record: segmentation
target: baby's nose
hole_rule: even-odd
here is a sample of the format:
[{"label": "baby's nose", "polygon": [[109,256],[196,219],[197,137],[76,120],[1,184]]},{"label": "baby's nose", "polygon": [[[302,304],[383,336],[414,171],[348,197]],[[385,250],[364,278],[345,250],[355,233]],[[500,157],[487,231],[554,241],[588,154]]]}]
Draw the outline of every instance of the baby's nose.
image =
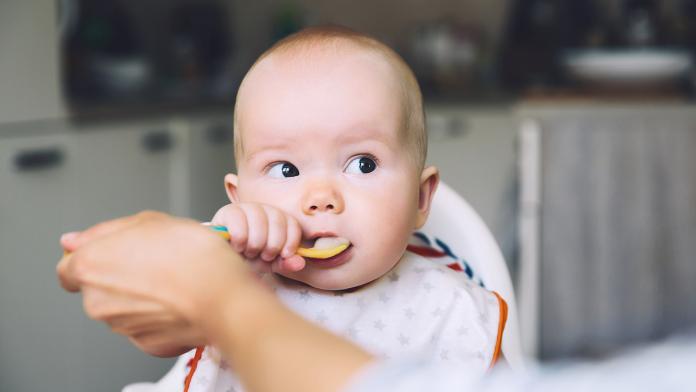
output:
[{"label": "baby's nose", "polygon": [[303,202],[303,212],[308,215],[313,215],[319,212],[328,212],[337,214],[342,212],[344,208],[344,204],[343,199],[339,191],[333,186],[327,183],[323,183],[321,184],[315,184],[307,189]]}]

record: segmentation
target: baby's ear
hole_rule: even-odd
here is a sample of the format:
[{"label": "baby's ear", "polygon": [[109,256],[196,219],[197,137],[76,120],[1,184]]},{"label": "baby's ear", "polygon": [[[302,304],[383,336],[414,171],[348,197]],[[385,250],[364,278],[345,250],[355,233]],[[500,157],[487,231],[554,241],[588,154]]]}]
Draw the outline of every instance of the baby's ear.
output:
[{"label": "baby's ear", "polygon": [[425,223],[428,217],[433,197],[439,183],[439,170],[433,166],[429,166],[424,168],[421,175],[419,187],[419,198],[416,223],[416,229],[421,228]]},{"label": "baby's ear", "polygon": [[237,190],[238,186],[238,179],[237,175],[229,173],[230,174],[225,175],[224,180],[226,192],[229,199],[231,203],[238,203],[239,199]]}]

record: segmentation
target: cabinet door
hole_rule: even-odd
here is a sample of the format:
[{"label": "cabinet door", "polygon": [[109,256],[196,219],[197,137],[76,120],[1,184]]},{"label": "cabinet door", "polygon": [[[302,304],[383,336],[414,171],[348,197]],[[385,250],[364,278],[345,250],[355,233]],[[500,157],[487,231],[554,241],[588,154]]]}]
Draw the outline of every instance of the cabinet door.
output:
[{"label": "cabinet door", "polygon": [[[696,240],[696,118],[691,107],[652,107],[622,108],[606,107],[556,109],[551,113],[542,113],[537,117],[539,141],[538,147],[540,206],[535,217],[540,224],[539,239],[539,258],[527,261],[538,264],[540,327],[540,355],[542,359],[584,356],[604,356],[626,345],[657,339],[692,328],[696,323]],[[524,184],[535,178],[523,177]],[[522,243],[523,248],[537,245]]]},{"label": "cabinet door", "polygon": [[79,205],[86,220],[83,224],[90,225],[97,221],[134,213],[144,209],[170,211],[170,187],[175,177],[182,174],[170,166],[178,142],[165,124],[156,122],[104,127],[82,131],[74,137],[76,146],[75,159],[77,164],[74,173],[79,180],[78,191]]},{"label": "cabinet door", "polygon": [[516,202],[514,193],[515,177],[515,130],[513,117],[506,111],[474,111],[453,108],[449,109],[432,108],[427,111],[429,141],[428,152],[428,162],[440,169],[442,181],[448,184],[467,200],[477,211],[491,229],[503,249],[507,260],[510,260],[510,250],[513,242],[515,219],[514,210]]},{"label": "cabinet door", "polygon": [[113,391],[134,380],[153,380],[161,375],[172,362],[148,357],[131,346],[125,338],[112,334],[105,326],[88,319],[83,313],[80,297],[62,292],[55,277],[55,266],[61,255],[58,239],[61,233],[86,227],[100,220],[131,213],[145,208],[168,209],[169,175],[167,151],[161,148],[157,154],[148,152],[143,146],[144,131],[132,128],[60,133],[48,136],[20,137],[0,140],[0,308],[3,312],[0,322],[0,391]]},{"label": "cabinet door", "polygon": [[232,122],[232,117],[228,115],[222,115],[195,119],[189,122],[189,136],[190,162],[188,166],[190,173],[190,188],[188,189],[190,197],[190,217],[203,221],[209,221],[218,209],[229,202],[224,187],[224,174],[236,172],[234,157]]},{"label": "cabinet door", "polygon": [[72,192],[80,183],[73,174],[76,168],[74,159],[75,147],[69,135],[58,136],[0,139],[0,308],[4,314],[0,317],[0,390],[15,391],[58,390],[80,390],[78,380],[71,375],[75,358],[74,349],[82,344],[80,331],[84,323],[79,298],[65,294],[59,287],[55,274],[55,265],[62,254],[57,239],[78,212]]}]

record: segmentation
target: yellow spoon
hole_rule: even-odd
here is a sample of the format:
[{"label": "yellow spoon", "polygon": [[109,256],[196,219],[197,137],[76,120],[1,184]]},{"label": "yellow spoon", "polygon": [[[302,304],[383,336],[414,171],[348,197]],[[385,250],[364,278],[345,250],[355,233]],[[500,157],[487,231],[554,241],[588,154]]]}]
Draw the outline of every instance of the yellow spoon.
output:
[{"label": "yellow spoon", "polygon": [[297,253],[298,255],[309,258],[324,259],[332,257],[339,254],[348,248],[348,244],[342,244],[335,247],[327,249],[303,248],[302,247],[298,248]]},{"label": "yellow spoon", "polygon": [[[344,243],[331,248],[326,249],[306,248],[301,247],[297,249],[297,254],[303,257],[318,259],[326,259],[334,256],[339,254],[348,248],[348,244]],[[217,225],[208,225],[209,227],[217,232],[224,238],[229,241],[230,237],[225,226]]]}]

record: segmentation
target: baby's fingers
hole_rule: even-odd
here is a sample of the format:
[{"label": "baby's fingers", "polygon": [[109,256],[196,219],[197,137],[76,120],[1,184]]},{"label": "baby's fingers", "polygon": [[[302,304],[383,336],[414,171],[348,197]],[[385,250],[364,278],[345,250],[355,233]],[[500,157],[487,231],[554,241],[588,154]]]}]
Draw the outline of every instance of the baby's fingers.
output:
[{"label": "baby's fingers", "polygon": [[213,225],[221,225],[226,227],[230,237],[229,241],[233,249],[239,253],[243,253],[245,250],[247,245],[249,229],[249,225],[246,214],[241,208],[236,205],[230,204],[218,210],[211,222]]},{"label": "baby's fingers", "polygon": [[243,253],[245,258],[250,259],[254,259],[258,257],[266,246],[268,235],[268,218],[263,208],[259,205],[247,204],[240,204],[239,207],[243,210],[246,215],[248,230],[248,237],[246,241],[246,247]]},{"label": "baby's fingers", "polygon": [[284,273],[288,273],[297,272],[303,269],[306,263],[303,257],[295,254],[288,258],[280,258],[273,263],[273,272],[284,274]]},{"label": "baby's fingers", "polygon": [[292,257],[296,253],[301,241],[302,237],[302,231],[301,227],[299,223],[295,218],[291,217],[287,217],[287,223],[286,227],[287,231],[285,244],[281,253],[281,256],[286,259]]},{"label": "baby's fingers", "polygon": [[263,207],[268,222],[267,241],[265,246],[260,255],[261,259],[267,262],[273,261],[280,253],[286,241],[286,237],[287,231],[286,227],[287,221],[285,214],[274,208],[265,206]]}]

